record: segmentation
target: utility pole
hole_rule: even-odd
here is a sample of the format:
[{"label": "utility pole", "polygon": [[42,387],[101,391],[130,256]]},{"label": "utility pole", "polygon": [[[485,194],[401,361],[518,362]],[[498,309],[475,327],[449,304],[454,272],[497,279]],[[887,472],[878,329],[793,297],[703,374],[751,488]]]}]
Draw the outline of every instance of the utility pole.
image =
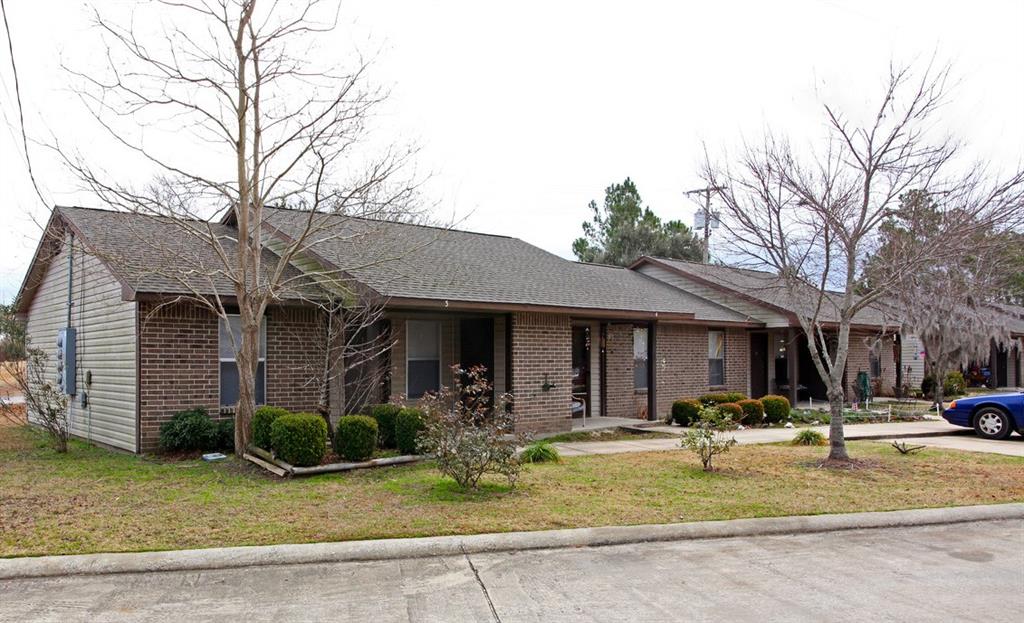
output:
[{"label": "utility pole", "polygon": [[695,226],[699,228],[703,225],[703,257],[702,262],[708,265],[710,258],[710,241],[711,229],[718,227],[717,215],[713,215],[710,208],[711,193],[724,190],[724,187],[718,186],[713,186],[687,191],[683,194],[690,195],[701,193],[704,194],[705,201],[701,212],[698,212]]}]

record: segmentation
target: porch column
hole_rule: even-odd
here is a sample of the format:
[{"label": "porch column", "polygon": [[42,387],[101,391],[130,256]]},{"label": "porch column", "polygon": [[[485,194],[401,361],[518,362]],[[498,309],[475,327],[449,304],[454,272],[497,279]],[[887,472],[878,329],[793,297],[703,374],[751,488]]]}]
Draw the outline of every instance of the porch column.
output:
[{"label": "porch column", "polygon": [[656,371],[657,367],[656,362],[656,343],[657,321],[648,322],[647,333],[647,372],[648,376],[647,401],[647,420],[654,421],[658,419],[657,406],[657,382]]},{"label": "porch column", "polygon": [[998,386],[998,348],[996,343],[993,339],[990,346],[990,356],[989,367],[990,371],[989,388],[995,390]]},{"label": "porch column", "polygon": [[789,328],[787,331],[787,362],[789,382],[789,398],[791,405],[796,406],[798,397],[799,373],[799,367],[798,363],[799,351],[797,341],[797,334],[795,329]]}]

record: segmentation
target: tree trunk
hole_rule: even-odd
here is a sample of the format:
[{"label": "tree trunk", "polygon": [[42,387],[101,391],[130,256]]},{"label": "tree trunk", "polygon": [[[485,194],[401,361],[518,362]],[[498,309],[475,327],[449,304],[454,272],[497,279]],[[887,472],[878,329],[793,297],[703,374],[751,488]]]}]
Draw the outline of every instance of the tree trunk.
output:
[{"label": "tree trunk", "polygon": [[259,362],[260,340],[260,319],[253,321],[243,313],[241,317],[241,343],[236,354],[236,360],[239,377],[239,401],[236,408],[235,419],[234,443],[236,456],[240,456],[245,452],[250,440],[250,432],[251,422],[256,406],[256,376]]},{"label": "tree trunk", "polygon": [[847,461],[849,458],[845,442],[843,422],[843,413],[844,395],[842,390],[834,391],[830,390],[828,394],[830,409],[830,429],[829,438],[830,444],[829,461]]}]

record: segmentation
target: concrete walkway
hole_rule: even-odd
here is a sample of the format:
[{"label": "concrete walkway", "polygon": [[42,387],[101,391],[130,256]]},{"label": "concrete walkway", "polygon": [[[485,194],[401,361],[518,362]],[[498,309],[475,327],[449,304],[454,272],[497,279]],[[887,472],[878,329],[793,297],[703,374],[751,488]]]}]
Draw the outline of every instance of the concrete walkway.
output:
[{"label": "concrete walkway", "polygon": [[438,557],[251,567],[214,570],[0,580],[0,620],[33,622],[237,620],[280,623],[296,621],[378,621],[382,622],[677,621],[1008,621],[1020,618],[1018,599],[1024,580],[1024,522],[1019,519],[948,525],[622,545],[493,553],[471,553]]},{"label": "concrete walkway", "polygon": [[[887,439],[936,435],[951,435],[969,433],[967,429],[951,425],[943,421],[923,421],[917,422],[882,423],[874,424],[850,424],[845,426],[846,440],[869,439]],[[640,435],[637,440],[582,442],[566,442],[553,444],[564,457],[597,454],[613,454],[629,452],[662,451],[680,449],[680,439],[643,439]],[[791,440],[799,429],[770,428],[766,429],[746,429],[733,432],[738,444],[758,444],[782,442]],[[657,425],[658,426],[644,426],[642,430],[662,432],[680,436],[686,433],[686,429],[677,426]],[[811,427],[828,436],[828,426]]]}]

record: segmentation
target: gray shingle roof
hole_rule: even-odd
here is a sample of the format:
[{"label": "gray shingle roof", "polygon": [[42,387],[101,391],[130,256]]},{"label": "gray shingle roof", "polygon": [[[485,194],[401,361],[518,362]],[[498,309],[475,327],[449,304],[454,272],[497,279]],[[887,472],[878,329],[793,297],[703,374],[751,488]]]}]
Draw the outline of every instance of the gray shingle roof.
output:
[{"label": "gray shingle roof", "polygon": [[[309,250],[384,296],[461,302],[527,305],[669,314],[693,314],[697,319],[722,322],[744,322],[746,316],[628,269],[572,262],[515,238],[424,226],[329,215],[317,215],[314,228],[317,232]],[[310,213],[291,210],[267,210],[267,223],[292,239],[299,236]]]},{"label": "gray shingle roof", "polygon": [[[194,292],[204,295],[234,296],[235,292],[232,281],[225,274],[223,262],[209,242],[214,235],[230,259],[237,251],[237,235],[234,227],[200,220],[184,220],[132,213],[77,207],[57,207],[57,212],[77,230],[97,257],[105,262],[114,273],[136,292],[186,295]],[[295,268],[289,266],[284,274],[289,287],[280,289],[280,299],[298,299],[318,296],[321,292]],[[278,259],[270,250],[264,250],[262,263],[264,282]]]},{"label": "gray shingle roof", "polygon": [[[813,312],[813,306],[817,304],[819,291],[808,284],[795,294],[781,277],[774,273],[721,265],[707,264],[664,258],[650,258],[660,263],[705,281],[746,296],[762,303],[793,314],[810,316]],[[853,319],[854,324],[895,327],[895,319],[880,306],[871,306],[858,312]],[[824,322],[838,322],[840,316],[841,294],[826,291],[819,317]]]}]

